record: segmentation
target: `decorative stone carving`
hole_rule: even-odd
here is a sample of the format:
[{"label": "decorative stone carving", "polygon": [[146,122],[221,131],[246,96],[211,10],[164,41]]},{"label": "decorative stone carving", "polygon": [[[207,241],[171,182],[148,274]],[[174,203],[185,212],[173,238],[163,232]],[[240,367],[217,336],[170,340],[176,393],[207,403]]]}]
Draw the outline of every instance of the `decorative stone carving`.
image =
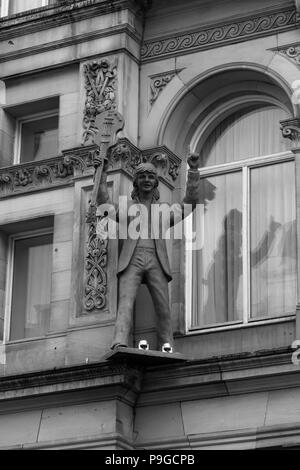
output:
[{"label": "decorative stone carving", "polygon": [[159,57],[164,57],[173,56],[177,54],[190,53],[194,51],[207,49],[220,46],[220,44],[225,44],[238,42],[272,33],[283,31],[296,27],[297,23],[296,11],[295,7],[275,12],[262,14],[259,16],[254,16],[246,18],[229,23],[223,23],[217,26],[186,33],[171,37],[154,40],[144,42],[141,52],[141,60],[146,61],[155,60]]},{"label": "decorative stone carving", "polygon": [[16,194],[34,191],[44,189],[50,187],[68,184],[76,175],[87,174],[92,170],[94,155],[96,149],[94,145],[88,147],[71,149],[67,151],[62,151],[63,155],[38,162],[32,162],[16,165],[6,168],[0,168],[0,198]]},{"label": "decorative stone carving", "polygon": [[290,139],[292,142],[293,147],[299,147],[300,145],[300,118],[294,118],[296,119],[292,119],[281,121],[280,121],[282,133],[283,137]]},{"label": "decorative stone carving", "polygon": [[117,64],[116,60],[112,61],[107,59],[103,59],[98,61],[94,61],[84,64],[84,75],[86,94],[86,98],[84,111],[83,126],[84,129],[82,143],[85,145],[94,143],[94,139],[97,132],[98,131],[94,124],[97,115],[104,111],[116,109],[116,86]]},{"label": "decorative stone carving", "polygon": [[87,217],[88,229],[87,251],[86,258],[84,289],[84,308],[88,313],[95,310],[102,310],[106,305],[107,281],[106,271],[107,261],[107,240],[100,240],[96,235],[96,218],[95,214],[88,213]]},{"label": "decorative stone carving", "polygon": [[290,46],[282,48],[279,49],[279,52],[285,56],[285,57],[290,59],[294,62],[299,66],[300,66],[300,45],[290,45]]},{"label": "decorative stone carving", "polygon": [[150,100],[150,105],[153,105],[160,93],[166,86],[174,77],[176,73],[176,71],[170,71],[160,74],[154,75],[150,77],[150,91],[151,95]]},{"label": "decorative stone carving", "polygon": [[115,146],[111,148],[109,158],[109,171],[122,169],[131,176],[132,176],[136,167],[143,162],[149,162],[154,164],[158,170],[159,178],[172,188],[174,187],[174,183],[178,177],[181,160],[165,146],[145,150],[141,151],[125,138],[121,138]]}]

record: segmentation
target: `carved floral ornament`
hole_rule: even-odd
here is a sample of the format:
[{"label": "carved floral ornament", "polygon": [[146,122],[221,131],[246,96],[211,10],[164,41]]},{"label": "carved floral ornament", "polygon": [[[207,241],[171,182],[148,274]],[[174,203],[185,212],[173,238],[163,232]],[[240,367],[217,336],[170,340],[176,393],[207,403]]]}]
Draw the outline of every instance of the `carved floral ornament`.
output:
[{"label": "carved floral ornament", "polygon": [[115,110],[117,106],[116,100],[117,66],[117,60],[102,59],[97,61],[95,60],[91,62],[84,64],[83,68],[86,97],[84,110],[83,125],[84,130],[82,140],[82,144],[85,145],[94,143],[94,138],[97,132],[97,129],[94,124],[97,115],[104,111],[111,110]]}]

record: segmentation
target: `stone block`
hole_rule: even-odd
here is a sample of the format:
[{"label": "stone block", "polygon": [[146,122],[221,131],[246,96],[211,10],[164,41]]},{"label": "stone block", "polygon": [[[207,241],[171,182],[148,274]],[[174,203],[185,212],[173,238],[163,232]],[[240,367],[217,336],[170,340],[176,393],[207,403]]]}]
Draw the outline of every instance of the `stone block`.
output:
[{"label": "stone block", "polygon": [[68,299],[70,298],[71,271],[72,270],[64,270],[66,271],[61,271],[52,273],[51,294],[51,302]]},{"label": "stone block", "polygon": [[166,405],[143,407],[136,407],[136,415],[134,428],[134,432],[137,437],[137,442],[140,441],[163,438],[167,436],[169,437],[182,436],[184,435],[184,426],[181,413],[180,404],[176,403]]},{"label": "stone block", "polygon": [[5,449],[6,447],[26,443],[33,443],[37,441],[38,434],[41,417],[41,410],[34,410],[30,411],[24,411],[19,413],[5,414],[0,415],[0,448]]},{"label": "stone block", "polygon": [[244,429],[263,426],[266,411],[268,395],[267,393],[255,393],[246,395],[225,397],[186,402],[182,402],[182,411],[184,428],[187,434],[206,433],[221,431]]},{"label": "stone block", "polygon": [[265,422],[265,426],[277,425],[286,424],[290,424],[295,423],[300,421],[300,388],[292,388],[287,390],[277,390],[269,392],[269,398],[268,405]]},{"label": "stone block", "polygon": [[68,326],[69,310],[69,300],[61,300],[59,301],[51,302],[51,309],[50,324],[49,331],[51,332],[60,331],[64,331],[66,330]]},{"label": "stone block", "polygon": [[[53,261],[52,272],[66,271],[71,269],[72,261],[72,241],[66,241],[64,242],[58,242],[53,245]],[[1,263],[0,268],[1,270]],[[1,281],[1,274],[0,279]]]},{"label": "stone block", "polygon": [[73,236],[73,231],[74,215],[73,211],[71,212],[63,213],[55,215],[54,222],[54,243],[64,242],[67,241],[72,240]]},{"label": "stone block", "polygon": [[81,439],[85,436],[98,435],[106,433],[111,433],[115,431],[115,403],[111,401],[100,403],[88,403],[70,406],[45,409],[43,412],[38,439],[38,442],[53,440],[76,438],[80,437]]}]

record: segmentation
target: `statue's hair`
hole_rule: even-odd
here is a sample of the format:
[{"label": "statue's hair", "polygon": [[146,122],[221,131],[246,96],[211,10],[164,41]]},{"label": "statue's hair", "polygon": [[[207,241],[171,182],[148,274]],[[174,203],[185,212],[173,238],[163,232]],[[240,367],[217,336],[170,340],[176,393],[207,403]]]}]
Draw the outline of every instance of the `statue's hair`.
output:
[{"label": "statue's hair", "polygon": [[156,167],[152,164],[147,162],[139,164],[134,172],[133,181],[133,190],[131,194],[131,198],[134,200],[138,201],[139,199],[139,191],[137,185],[137,181],[138,175],[139,175],[146,172],[153,174],[155,177],[155,185],[153,195],[153,200],[155,201],[159,200],[160,196],[160,194],[158,188],[159,181],[158,179],[158,175]]}]

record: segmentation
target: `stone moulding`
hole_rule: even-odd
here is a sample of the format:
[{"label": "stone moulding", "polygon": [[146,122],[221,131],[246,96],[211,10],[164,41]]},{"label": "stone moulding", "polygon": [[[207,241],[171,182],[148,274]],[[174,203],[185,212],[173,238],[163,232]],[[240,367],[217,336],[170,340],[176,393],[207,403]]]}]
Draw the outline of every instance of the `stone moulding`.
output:
[{"label": "stone moulding", "polygon": [[121,138],[115,146],[111,148],[109,158],[109,171],[123,170],[130,176],[132,177],[135,169],[141,162],[151,162],[157,167],[158,171],[159,179],[170,187],[174,189],[174,184],[179,174],[180,169],[181,159],[167,148],[166,146],[161,146],[149,149],[140,150],[136,147],[126,138]]},{"label": "stone moulding", "polygon": [[71,149],[62,152],[62,156],[10,166],[11,167],[0,168],[0,198],[17,195],[23,193],[45,189],[71,183],[75,176],[91,173],[91,169],[93,165],[94,154],[97,149],[95,145],[86,147]]},{"label": "stone moulding", "polygon": [[258,16],[253,16],[227,23],[223,23],[202,29],[179,34],[176,36],[160,38],[153,40],[145,41],[141,51],[141,60],[145,62],[176,55],[189,53],[247,40],[276,33],[297,27],[297,13],[294,7],[288,9],[262,13]]},{"label": "stone moulding", "polygon": [[[0,198],[10,197],[35,191],[45,190],[65,185],[72,184],[75,177],[92,176],[94,169],[93,164],[95,155],[99,152],[98,146],[94,144],[89,146],[82,146],[62,151],[62,155],[44,160],[36,161],[0,168]],[[119,170],[125,171],[129,176],[133,175],[134,169],[140,162],[150,161],[154,163],[158,169],[160,179],[172,188],[179,174],[181,161],[179,157],[169,150],[166,146],[162,146],[141,151],[136,147],[126,138],[118,139],[118,143],[110,149],[110,167],[107,172],[113,172]]]}]

